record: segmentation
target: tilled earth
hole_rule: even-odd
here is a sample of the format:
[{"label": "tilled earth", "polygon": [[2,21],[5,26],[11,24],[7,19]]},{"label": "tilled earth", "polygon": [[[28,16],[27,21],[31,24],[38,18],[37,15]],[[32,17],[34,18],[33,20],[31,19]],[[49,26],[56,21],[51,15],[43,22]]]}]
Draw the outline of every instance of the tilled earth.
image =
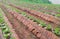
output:
[{"label": "tilled earth", "polygon": [[[54,34],[53,33],[44,29],[42,27],[38,26],[38,24],[35,23],[35,22],[33,22],[31,20],[26,19],[25,17],[15,12],[11,11],[3,6],[1,7],[4,12],[4,13],[8,19],[11,24],[15,32],[16,32],[17,35],[18,35],[19,39],[59,39],[59,37],[58,37]],[[56,22],[58,24],[59,22],[57,22],[54,19],[52,20],[54,23]],[[34,11],[31,11],[31,12],[34,12]],[[37,14],[38,16],[39,14]],[[50,21],[49,19],[48,21]],[[36,16],[36,13],[35,13]],[[43,17],[42,17],[43,18]],[[54,20],[54,21],[53,20]],[[47,35],[46,35],[47,34]],[[48,37],[49,36],[49,37]]]}]

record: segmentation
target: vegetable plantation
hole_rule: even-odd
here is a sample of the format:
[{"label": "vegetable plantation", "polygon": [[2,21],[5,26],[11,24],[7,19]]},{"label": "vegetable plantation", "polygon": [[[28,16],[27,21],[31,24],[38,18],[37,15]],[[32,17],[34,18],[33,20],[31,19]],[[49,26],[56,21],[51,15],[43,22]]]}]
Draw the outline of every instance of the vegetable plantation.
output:
[{"label": "vegetable plantation", "polygon": [[60,5],[56,4],[52,4],[50,1],[46,0],[2,0],[0,3],[0,28],[2,32],[3,38],[8,39],[60,39]]}]

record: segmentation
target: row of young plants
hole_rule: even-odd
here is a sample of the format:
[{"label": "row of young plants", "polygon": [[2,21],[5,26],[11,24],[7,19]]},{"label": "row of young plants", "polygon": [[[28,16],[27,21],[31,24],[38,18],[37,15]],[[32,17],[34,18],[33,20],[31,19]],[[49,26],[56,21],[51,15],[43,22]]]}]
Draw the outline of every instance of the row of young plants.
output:
[{"label": "row of young plants", "polygon": [[60,27],[57,27],[53,29],[51,25],[49,24],[47,24],[43,21],[33,16],[26,14],[26,12],[21,11],[13,7],[9,7],[11,6],[7,7],[13,10],[11,11],[15,11],[21,14],[29,19],[34,21],[35,23],[36,21],[39,26],[42,26],[42,28],[46,28],[45,29],[50,31],[57,35],[58,36],[60,36]]},{"label": "row of young plants", "polygon": [[0,27],[2,31],[3,37],[6,39],[13,39],[12,34],[9,29],[8,25],[6,24],[2,15],[2,10],[0,8]]},{"label": "row of young plants", "polygon": [[35,23],[36,21],[39,26],[42,26],[42,28],[45,28],[47,30],[52,32],[58,36],[60,36],[60,28],[58,27],[57,26],[54,30],[50,24],[47,24],[43,21],[33,16],[26,14],[27,13],[14,8],[12,8],[13,10],[21,14],[29,19],[34,21]]},{"label": "row of young plants", "polygon": [[52,32],[58,36],[60,36],[60,28],[58,27],[57,26],[54,30],[50,24],[47,24],[41,20],[32,16],[28,15],[24,12],[21,12],[19,13],[31,20],[33,20],[33,22],[37,22],[37,23],[40,27],[41,25],[43,29],[44,28],[47,30]]},{"label": "row of young plants", "polygon": [[[18,1],[18,0],[15,1],[14,0],[10,0],[10,3],[15,4],[15,5],[18,5],[18,6],[25,7],[25,8],[29,8],[34,10],[41,11],[41,12],[45,12],[46,14],[53,15],[53,16],[60,18],[60,9],[59,8],[60,8],[60,5],[53,5],[53,4],[39,4],[39,3],[35,3],[33,2],[32,3],[27,0],[27,3],[26,0],[25,1],[22,1],[22,0]],[[47,10],[52,10],[53,12],[47,12]],[[53,13],[53,12],[58,12],[58,13]],[[7,0],[6,1],[7,3],[9,3]],[[43,10],[40,10],[43,9]],[[36,0],[35,0],[36,1]],[[14,2],[13,1],[14,1]],[[5,3],[5,2],[4,2]],[[53,13],[53,14],[52,13]],[[59,14],[58,14],[59,13]]]},{"label": "row of young plants", "polygon": [[[23,2],[22,3],[20,2],[20,5],[17,5],[22,7],[29,8],[33,10],[36,10],[47,14],[52,15],[54,16],[60,18],[60,13],[59,13],[60,12],[59,5],[52,5],[52,4],[34,4],[34,3],[26,3],[24,2],[24,4],[22,4]],[[54,13],[54,12],[58,12],[58,13]],[[53,12],[50,12],[50,11],[53,11]],[[49,12],[48,11],[49,11]],[[53,13],[53,14],[52,14]]]}]

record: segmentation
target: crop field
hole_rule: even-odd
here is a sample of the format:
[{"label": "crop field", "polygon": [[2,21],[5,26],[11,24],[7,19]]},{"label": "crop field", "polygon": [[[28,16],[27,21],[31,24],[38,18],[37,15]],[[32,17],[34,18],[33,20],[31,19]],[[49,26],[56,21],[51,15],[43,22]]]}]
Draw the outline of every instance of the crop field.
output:
[{"label": "crop field", "polygon": [[[27,1],[23,1],[19,0],[21,1],[17,0],[15,1],[13,0],[11,1],[9,1],[5,4],[9,3],[17,5],[17,6],[27,8],[39,11],[39,12],[43,12],[43,13],[47,14],[60,18],[60,5],[58,4],[41,4],[28,1],[27,3]],[[4,3],[5,3],[5,2],[4,1]]]},{"label": "crop field", "polygon": [[28,1],[27,2],[23,1],[21,1],[21,2],[16,0],[15,2],[14,0],[8,1],[6,0],[6,2],[2,2],[0,5],[0,28],[2,32],[3,37],[2,35],[2,37],[6,39],[60,39],[60,5],[46,4],[42,4],[32,2],[34,3],[32,3]]},{"label": "crop field", "polygon": [[[42,12],[46,14],[47,14],[60,18],[60,8],[59,10],[60,6],[60,5],[56,5],[46,4],[35,4],[23,3],[25,4],[21,4],[17,6],[28,8],[34,10],[38,10],[36,11]],[[25,5],[26,4],[28,5]]]}]

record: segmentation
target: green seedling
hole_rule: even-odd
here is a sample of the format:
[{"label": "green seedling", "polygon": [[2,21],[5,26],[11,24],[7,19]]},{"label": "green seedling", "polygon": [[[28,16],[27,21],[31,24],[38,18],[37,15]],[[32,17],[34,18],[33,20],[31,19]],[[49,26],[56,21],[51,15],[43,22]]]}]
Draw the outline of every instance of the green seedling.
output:
[{"label": "green seedling", "polygon": [[55,34],[59,36],[60,36],[60,28],[55,28],[54,31]]},{"label": "green seedling", "polygon": [[55,16],[60,17],[60,14],[56,14]]},{"label": "green seedling", "polygon": [[7,28],[3,31],[5,34],[10,33],[8,28]]},{"label": "green seedling", "polygon": [[3,31],[7,28],[2,28],[2,32]]},{"label": "green seedling", "polygon": [[6,39],[10,38],[10,33],[6,34],[4,34],[4,36]]},{"label": "green seedling", "polygon": [[47,25],[46,28],[47,30],[51,31],[52,29],[51,25]]},{"label": "green seedling", "polygon": [[10,37],[12,38],[9,39],[16,39],[14,38]]},{"label": "green seedling", "polygon": [[0,25],[2,26],[2,27],[6,25],[4,23]]},{"label": "green seedling", "polygon": [[3,26],[1,28],[3,32],[6,28],[6,26]]},{"label": "green seedling", "polygon": [[29,18],[29,16],[26,17]]},{"label": "green seedling", "polygon": [[[16,12],[20,12],[20,10],[17,10],[15,7],[14,9]],[[13,9],[13,8],[12,8]]]},{"label": "green seedling", "polygon": [[0,23],[4,22],[2,18],[0,18]]},{"label": "green seedling", "polygon": [[35,19],[33,21],[38,23],[39,24],[40,24],[39,20]]},{"label": "green seedling", "polygon": [[40,24],[40,20],[39,19],[35,19],[38,24]]},{"label": "green seedling", "polygon": [[24,16],[26,17],[28,15],[25,14]]},{"label": "green seedling", "polygon": [[26,16],[31,20],[34,18],[31,16]]},{"label": "green seedling", "polygon": [[2,29],[6,28],[6,26],[1,26]]},{"label": "green seedling", "polygon": [[6,22],[2,21],[1,24],[4,24]]},{"label": "green seedling", "polygon": [[27,15],[24,13],[22,13],[22,15]]},{"label": "green seedling", "polygon": [[20,13],[24,16],[27,16],[26,13],[22,12]]},{"label": "green seedling", "polygon": [[46,24],[44,23],[40,23],[43,28],[46,27]]}]

